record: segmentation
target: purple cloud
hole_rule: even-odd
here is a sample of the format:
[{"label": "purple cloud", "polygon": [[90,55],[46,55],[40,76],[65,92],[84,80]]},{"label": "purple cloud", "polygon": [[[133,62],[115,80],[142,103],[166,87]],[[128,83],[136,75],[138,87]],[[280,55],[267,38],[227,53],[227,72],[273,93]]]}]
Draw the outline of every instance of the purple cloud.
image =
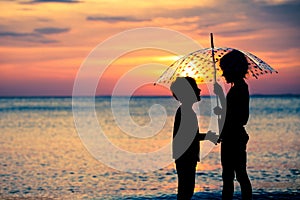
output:
[{"label": "purple cloud", "polygon": [[59,28],[51,27],[47,27],[45,28],[38,28],[33,30],[36,32],[42,34],[58,34],[68,32],[71,30],[68,28]]}]

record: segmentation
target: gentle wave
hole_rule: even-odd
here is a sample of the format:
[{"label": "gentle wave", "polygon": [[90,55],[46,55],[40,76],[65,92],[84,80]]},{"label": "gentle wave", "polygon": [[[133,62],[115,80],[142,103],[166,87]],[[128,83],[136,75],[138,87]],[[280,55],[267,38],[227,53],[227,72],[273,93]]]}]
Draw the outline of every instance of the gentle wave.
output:
[{"label": "gentle wave", "polygon": [[[0,143],[1,147],[0,158],[0,199],[40,199],[137,199],[176,199],[177,180],[176,171],[172,164],[153,172],[135,174],[122,172],[112,169],[94,158],[86,149],[75,129],[71,97],[24,97],[20,98],[0,98]],[[299,199],[300,193],[299,171],[300,161],[300,122],[300,98],[296,96],[273,97],[269,96],[254,97],[250,99],[251,106],[249,122],[246,128],[250,138],[248,145],[248,172],[253,185],[254,199]],[[171,97],[135,97],[130,99],[130,113],[133,120],[142,125],[147,124],[150,120],[148,110],[153,104],[162,104],[166,109],[168,122],[160,133],[148,139],[131,138],[119,129],[111,113],[111,97],[96,97],[95,107],[99,123],[112,143],[119,147],[132,152],[144,152],[153,151],[171,141],[172,123],[178,103]],[[197,171],[195,199],[220,199],[222,185],[219,146],[217,146],[198,164]],[[199,127],[206,132],[206,121],[210,118],[211,110],[215,103],[215,98],[203,97],[197,109],[199,116]],[[91,98],[80,98],[79,105],[84,109],[89,107]],[[240,199],[240,188],[236,187],[235,199]],[[119,108],[122,108],[124,97],[117,97],[120,101]],[[133,162],[122,163],[132,166]]]}]

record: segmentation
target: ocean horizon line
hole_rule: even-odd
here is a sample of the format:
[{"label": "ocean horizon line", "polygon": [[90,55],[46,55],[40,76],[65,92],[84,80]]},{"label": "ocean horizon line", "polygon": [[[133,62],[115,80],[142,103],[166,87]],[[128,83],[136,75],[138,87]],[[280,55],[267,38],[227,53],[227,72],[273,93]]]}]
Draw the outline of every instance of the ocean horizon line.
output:
[{"label": "ocean horizon line", "polygon": [[[169,98],[174,97],[171,95],[131,95],[133,96],[125,95],[97,95],[93,96],[83,95],[78,96],[68,95],[23,95],[17,96],[19,95],[5,96],[1,96],[0,94],[0,98],[74,98],[78,97],[82,98],[86,97],[105,98],[112,98],[110,97],[123,98],[127,97],[134,98]],[[300,94],[286,93],[282,93],[284,94],[250,94],[250,97],[295,97],[300,97]],[[213,95],[201,95],[201,97],[206,98],[214,98],[217,96]]]}]

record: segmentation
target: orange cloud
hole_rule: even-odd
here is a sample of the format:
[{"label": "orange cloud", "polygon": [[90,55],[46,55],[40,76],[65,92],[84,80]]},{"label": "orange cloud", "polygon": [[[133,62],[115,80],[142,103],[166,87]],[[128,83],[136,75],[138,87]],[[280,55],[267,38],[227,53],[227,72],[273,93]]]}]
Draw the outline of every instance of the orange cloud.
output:
[{"label": "orange cloud", "polygon": [[[244,2],[228,0],[217,3],[210,1],[187,1],[131,1],[125,3],[117,0],[107,1],[46,1],[31,0],[25,1],[1,1],[0,26],[0,95],[27,95],[26,91],[36,95],[45,94],[44,90],[38,90],[36,85],[48,88],[51,94],[66,92],[71,95],[73,82],[80,67],[84,60],[97,45],[114,35],[131,28],[150,26],[155,26],[174,29],[192,38],[204,47],[210,47],[209,33],[214,32],[216,46],[224,46],[237,48],[249,51],[261,58],[279,71],[277,82],[273,82],[273,78],[266,77],[259,81],[249,80],[253,86],[252,93],[282,93],[286,92],[299,93],[299,74],[298,70],[299,40],[298,34],[299,30],[299,3],[287,1],[258,1]],[[152,62],[164,65],[154,71],[140,72],[133,77],[139,80],[155,80],[172,61],[172,54],[160,54],[148,51],[142,51],[125,55],[113,62],[100,81],[105,81],[105,90],[98,87],[98,94],[105,94],[112,91],[119,78],[135,67]],[[161,95],[170,94],[163,90],[149,89],[151,86],[146,86],[135,92],[141,94],[152,94],[156,92]],[[179,46],[182,44],[165,41],[168,46]],[[268,87],[272,81],[272,90]],[[111,48],[119,48],[118,44]]]}]

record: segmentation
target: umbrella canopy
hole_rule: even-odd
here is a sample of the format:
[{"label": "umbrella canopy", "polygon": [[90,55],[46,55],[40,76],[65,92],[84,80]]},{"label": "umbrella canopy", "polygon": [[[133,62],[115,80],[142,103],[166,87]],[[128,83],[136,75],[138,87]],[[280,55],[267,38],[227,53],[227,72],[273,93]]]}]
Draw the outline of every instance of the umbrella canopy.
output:
[{"label": "umbrella canopy", "polygon": [[[222,71],[219,65],[221,58],[225,55],[233,50],[233,48],[221,47],[217,47],[213,48],[205,48],[191,53],[179,59],[169,66],[155,83],[156,84],[170,85],[177,77],[184,77],[188,76],[194,78],[198,84],[211,82],[215,81],[213,76],[216,76],[218,81],[222,75]],[[259,58],[252,54],[248,52],[236,49],[235,49],[243,53],[248,61],[248,74],[252,77],[257,79],[260,75],[272,73],[279,73],[266,63]]]}]

